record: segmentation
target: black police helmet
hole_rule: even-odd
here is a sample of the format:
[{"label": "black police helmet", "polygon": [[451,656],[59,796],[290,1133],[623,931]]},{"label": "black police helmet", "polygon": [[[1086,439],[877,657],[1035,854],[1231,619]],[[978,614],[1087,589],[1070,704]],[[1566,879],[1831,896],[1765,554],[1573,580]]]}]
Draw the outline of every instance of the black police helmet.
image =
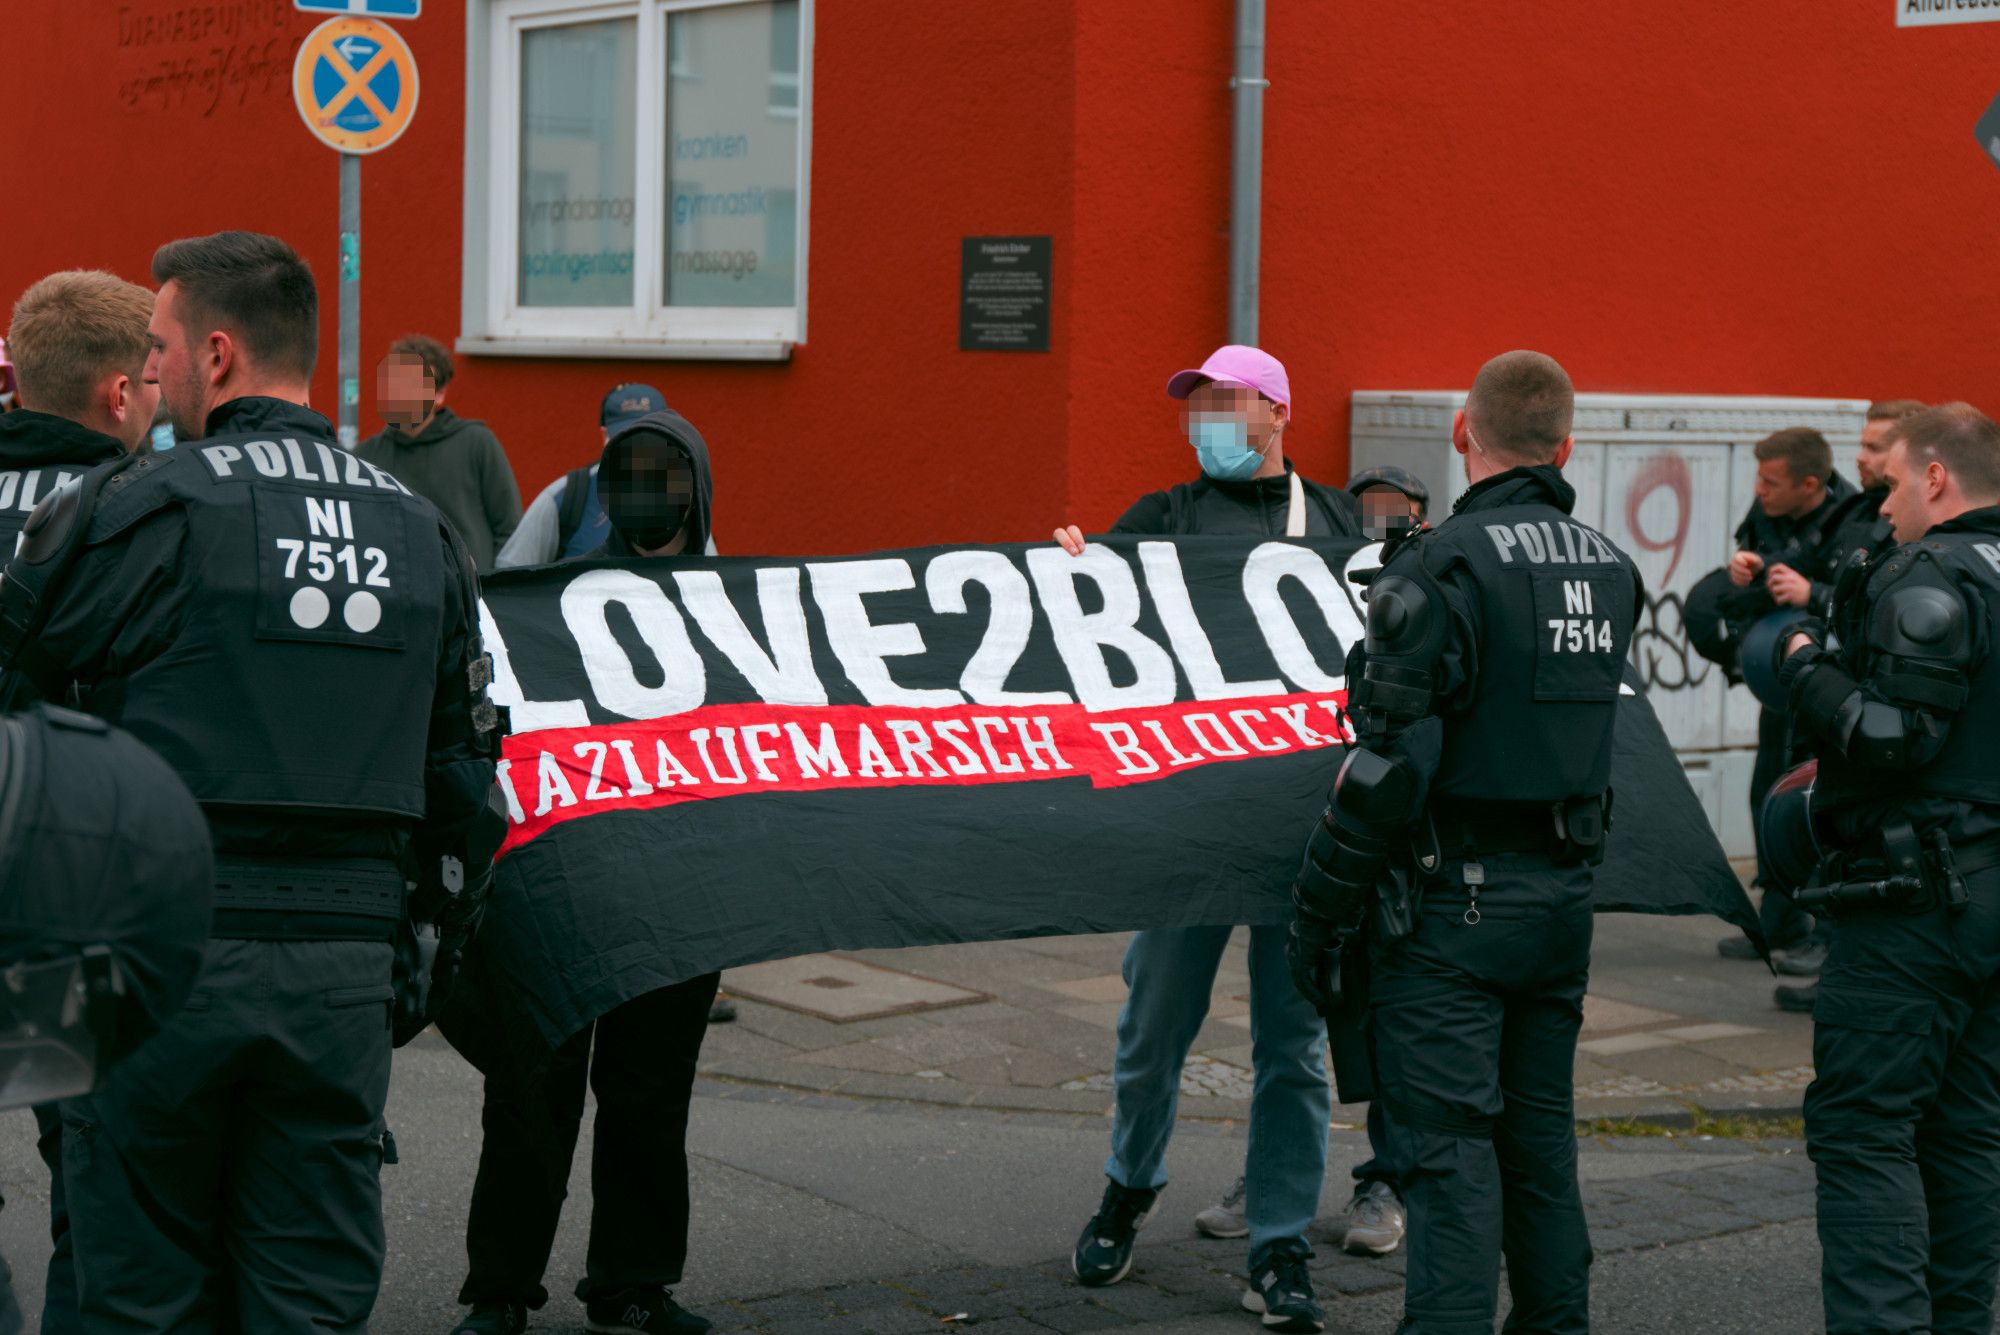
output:
[{"label": "black police helmet", "polygon": [[1791,895],[1804,887],[1821,859],[1822,850],[1814,823],[1813,801],[1816,784],[1818,760],[1810,760],[1781,776],[1769,790],[1759,810],[1759,842],[1771,888]]},{"label": "black police helmet", "polygon": [[1726,567],[1706,574],[1692,586],[1682,600],[1682,618],[1692,648],[1703,658],[1734,673],[1737,665],[1737,646],[1731,635],[1724,603],[1734,588]]},{"label": "black police helmet", "polygon": [[128,735],[94,718],[46,705],[27,712],[0,716],[0,1107],[83,1093],[106,1067],[160,1027],[185,1001],[200,967],[210,923],[214,872],[207,822],[179,777],[161,758]]}]

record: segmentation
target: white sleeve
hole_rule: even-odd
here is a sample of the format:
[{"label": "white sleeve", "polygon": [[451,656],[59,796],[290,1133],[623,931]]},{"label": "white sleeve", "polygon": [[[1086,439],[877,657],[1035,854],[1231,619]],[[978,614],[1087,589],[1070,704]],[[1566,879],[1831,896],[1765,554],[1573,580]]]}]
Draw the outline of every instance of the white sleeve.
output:
[{"label": "white sleeve", "polygon": [[560,497],[567,474],[551,483],[541,491],[523,514],[518,525],[496,556],[493,568],[500,569],[545,564],[554,561],[558,554]]}]

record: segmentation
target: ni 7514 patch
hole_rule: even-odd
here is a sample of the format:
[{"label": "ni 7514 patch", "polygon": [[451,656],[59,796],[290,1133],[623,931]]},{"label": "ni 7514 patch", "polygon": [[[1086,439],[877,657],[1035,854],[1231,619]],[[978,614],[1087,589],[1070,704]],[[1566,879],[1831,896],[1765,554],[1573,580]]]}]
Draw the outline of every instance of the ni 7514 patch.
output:
[{"label": "ni 7514 patch", "polygon": [[1614,618],[1619,610],[1618,581],[1630,579],[1622,570],[1588,574],[1537,572],[1532,576],[1535,640],[1534,698],[1538,701],[1608,701],[1617,699],[1626,644],[1619,642]]}]

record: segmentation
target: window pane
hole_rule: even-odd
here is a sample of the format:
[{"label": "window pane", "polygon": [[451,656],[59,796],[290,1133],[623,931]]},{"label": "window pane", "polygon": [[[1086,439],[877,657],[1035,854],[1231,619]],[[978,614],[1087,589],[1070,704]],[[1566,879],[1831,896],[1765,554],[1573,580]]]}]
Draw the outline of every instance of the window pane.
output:
[{"label": "window pane", "polygon": [[798,0],[674,12],[669,17],[671,58],[666,132],[668,211],[664,299],[669,306],[791,306],[796,301],[799,45]]},{"label": "window pane", "polygon": [[528,30],[522,35],[519,266],[518,303],[535,307],[628,307],[633,304],[634,210],[636,195],[636,18]]}]

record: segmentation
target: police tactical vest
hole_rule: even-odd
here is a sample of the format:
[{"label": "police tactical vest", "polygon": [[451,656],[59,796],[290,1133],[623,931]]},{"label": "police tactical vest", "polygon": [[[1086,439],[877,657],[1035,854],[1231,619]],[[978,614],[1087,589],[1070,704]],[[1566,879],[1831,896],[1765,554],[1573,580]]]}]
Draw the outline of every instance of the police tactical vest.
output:
[{"label": "police tactical vest", "polygon": [[1608,788],[1613,734],[1623,668],[1637,619],[1638,581],[1628,557],[1553,501],[1569,499],[1533,474],[1499,479],[1495,487],[1404,548],[1384,569],[1383,576],[1400,573],[1403,562],[1420,558],[1429,574],[1473,595],[1479,632],[1473,693],[1460,709],[1444,715],[1443,761],[1431,786],[1432,796],[1475,801],[1551,801],[1600,795]]},{"label": "police tactical vest", "polygon": [[1858,684],[1893,668],[1870,642],[1870,613],[1899,582],[1947,579],[1963,599],[1973,657],[1966,671],[1964,705],[1950,718],[1944,746],[1929,763],[1913,771],[1890,772],[1854,765],[1831,753],[1821,758],[1819,784],[1830,801],[1917,795],[1975,803],[2000,804],[2000,511],[1977,512],[1993,518],[1980,528],[1934,530],[1917,541],[1877,554],[1865,570],[1861,595],[1837,602],[1833,615],[1841,663]]},{"label": "police tactical vest", "polygon": [[89,520],[88,544],[104,542],[168,506],[182,509],[186,526],[174,594],[186,601],[173,642],[127,675],[95,681],[87,702],[163,755],[202,803],[387,813],[415,819],[424,813],[424,764],[450,570],[441,517],[383,470],[282,420],[265,433],[223,434],[136,461],[106,482]]},{"label": "police tactical vest", "polygon": [[98,465],[123,456],[123,449],[116,440],[68,420],[25,409],[0,415],[0,565],[13,556],[18,537],[32,511],[49,494]]},{"label": "police tactical vest", "polygon": [[1823,571],[1816,577],[1831,585],[1836,585],[1848,569],[1866,561],[1893,543],[1890,521],[1880,515],[1880,506],[1887,493],[1885,489],[1876,488],[1859,493],[1841,506],[1825,546]]},{"label": "police tactical vest", "polygon": [[29,515],[43,498],[61,486],[88,471],[90,465],[46,465],[38,467],[0,470],[0,565],[13,555],[19,535]]}]

